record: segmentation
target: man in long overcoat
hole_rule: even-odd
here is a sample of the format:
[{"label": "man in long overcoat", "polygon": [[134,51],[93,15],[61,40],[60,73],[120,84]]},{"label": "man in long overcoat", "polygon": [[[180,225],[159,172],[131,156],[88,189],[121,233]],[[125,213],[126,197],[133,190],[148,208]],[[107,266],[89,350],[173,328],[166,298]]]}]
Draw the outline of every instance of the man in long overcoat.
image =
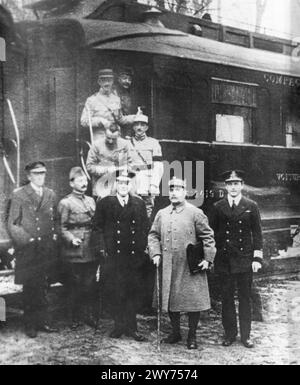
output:
[{"label": "man in long overcoat", "polygon": [[238,290],[239,306],[239,318],[241,337],[241,341],[245,347],[250,348],[254,346],[250,338],[251,326],[251,289],[253,276],[262,266],[263,253],[262,252],[263,243],[261,221],[260,215],[257,204],[253,201],[242,196],[244,172],[237,170],[232,170],[223,174],[228,195],[224,198],[215,204],[215,208],[210,222],[215,232],[216,237],[217,251],[215,262],[215,271],[220,278],[222,301],[222,321],[225,332],[225,338],[223,342],[223,346],[230,346],[236,340],[237,332],[237,325],[235,303],[235,291],[236,285]]},{"label": "man in long overcoat", "polygon": [[94,225],[95,231],[102,232],[104,240],[106,259],[104,265],[104,285],[106,294],[113,305],[113,315],[115,324],[115,328],[110,335],[113,338],[119,338],[124,334],[133,338],[138,341],[142,341],[146,339],[137,332],[136,314],[138,309],[140,297],[143,288],[141,280],[141,269],[144,263],[145,254],[144,254],[147,244],[148,222],[146,209],[144,201],[138,197],[129,195],[132,175],[124,171],[117,176],[117,194],[114,196],[108,196],[101,200],[98,200],[94,219]]},{"label": "man in long overcoat", "polygon": [[[174,344],[181,340],[180,325],[180,312],[187,312],[189,316],[189,330],[187,344],[189,349],[197,349],[196,333],[201,311],[210,309],[210,299],[206,272],[215,257],[215,243],[213,230],[209,227],[208,220],[203,211],[186,202],[186,186],[184,181],[174,177],[169,183],[171,205],[161,210],[157,214],[148,237],[150,255],[155,265],[162,264],[162,280],[161,284],[162,300],[162,310],[169,312],[173,331],[163,342]],[[205,259],[200,264],[204,272],[191,276],[187,261],[186,251],[188,244],[196,244],[199,239],[203,241]]]},{"label": "man in long overcoat", "polygon": [[29,183],[13,192],[8,221],[8,228],[16,250],[16,260],[15,283],[23,286],[24,317],[26,334],[32,338],[36,338],[38,329],[49,333],[56,330],[49,326],[47,318],[47,303],[46,294],[48,282],[47,281],[57,263],[57,237],[56,214],[56,196],[54,192],[44,186],[46,171],[45,163],[37,161],[26,166],[26,170]]}]

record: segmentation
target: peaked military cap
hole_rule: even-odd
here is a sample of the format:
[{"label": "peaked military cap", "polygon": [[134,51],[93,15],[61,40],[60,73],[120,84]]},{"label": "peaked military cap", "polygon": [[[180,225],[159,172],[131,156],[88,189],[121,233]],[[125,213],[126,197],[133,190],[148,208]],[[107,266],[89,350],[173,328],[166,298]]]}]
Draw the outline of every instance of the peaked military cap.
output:
[{"label": "peaked military cap", "polygon": [[27,165],[26,164],[25,171],[29,173],[29,172],[38,173],[46,173],[47,169],[46,168],[45,163],[44,163],[40,161],[34,161],[36,162],[32,162]]},{"label": "peaked military cap", "polygon": [[127,66],[122,66],[124,67],[120,67],[118,71],[118,75],[128,75],[132,77],[134,74],[133,70],[132,68]]},{"label": "peaked military cap", "polygon": [[117,170],[116,175],[116,180],[119,181],[130,181],[135,175],[135,173],[134,172],[130,172],[127,170]]},{"label": "peaked military cap", "polygon": [[238,181],[242,181],[244,180],[245,172],[241,170],[229,170],[223,173],[222,174],[223,180],[224,178],[225,183],[229,182]]}]

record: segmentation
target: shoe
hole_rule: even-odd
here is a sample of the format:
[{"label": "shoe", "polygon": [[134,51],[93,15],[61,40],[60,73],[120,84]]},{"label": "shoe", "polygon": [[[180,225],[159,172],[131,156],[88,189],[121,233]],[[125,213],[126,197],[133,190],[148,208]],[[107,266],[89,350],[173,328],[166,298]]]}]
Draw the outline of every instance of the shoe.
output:
[{"label": "shoe", "polygon": [[96,323],[95,319],[91,316],[88,317],[87,316],[84,320],[84,323],[88,326],[92,327],[90,328],[95,328],[96,324]]},{"label": "shoe", "polygon": [[25,333],[28,337],[33,339],[37,337],[38,334],[36,328],[35,328],[31,326],[27,326],[29,327],[25,327]]},{"label": "shoe", "polygon": [[70,325],[70,329],[72,330],[76,330],[83,325],[78,321],[73,321]]},{"label": "shoe", "polygon": [[172,344],[176,344],[176,343],[181,341],[182,339],[181,335],[179,334],[177,334],[171,333],[169,336],[163,339],[162,340],[163,343]]},{"label": "shoe", "polygon": [[232,345],[236,340],[236,338],[234,337],[231,338],[225,337],[224,342],[223,340],[222,344],[224,347],[228,347]]},{"label": "shoe", "polygon": [[197,342],[195,337],[191,338],[190,337],[187,341],[187,348],[190,350],[196,350],[198,347]]},{"label": "shoe", "polygon": [[115,339],[119,338],[123,335],[123,331],[118,329],[115,329],[109,334],[110,338],[115,338]]},{"label": "shoe", "polygon": [[249,337],[248,339],[244,340],[242,340],[242,344],[247,348],[254,348],[254,344]]},{"label": "shoe", "polygon": [[127,336],[132,338],[136,341],[140,342],[144,342],[147,341],[147,338],[144,336],[140,334],[136,331],[128,331],[124,334]]},{"label": "shoe", "polygon": [[40,331],[50,334],[53,333],[57,333],[59,330],[56,328],[49,326],[51,325],[45,324],[43,326],[42,324],[39,328]]}]

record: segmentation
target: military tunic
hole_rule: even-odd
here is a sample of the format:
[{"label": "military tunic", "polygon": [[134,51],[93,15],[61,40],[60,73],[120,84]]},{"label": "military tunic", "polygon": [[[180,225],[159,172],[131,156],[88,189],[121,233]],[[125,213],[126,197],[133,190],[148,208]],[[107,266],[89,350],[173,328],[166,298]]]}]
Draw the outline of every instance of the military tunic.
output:
[{"label": "military tunic", "polygon": [[208,288],[207,277],[205,272],[192,276],[189,270],[186,254],[186,249],[189,243],[195,244],[199,238],[203,240],[205,260],[213,262],[215,254],[215,244],[213,231],[209,226],[207,218],[201,210],[186,202],[185,202],[175,208],[171,205],[159,211],[157,214],[148,237],[148,241],[150,256],[152,258],[156,255],[162,255],[162,310],[174,312],[196,312],[206,310],[210,308],[210,298]]},{"label": "military tunic", "polygon": [[89,117],[89,113],[90,115],[92,127],[95,129],[95,139],[104,136],[105,130],[107,128],[109,128],[112,123],[117,123],[122,126],[133,123],[133,115],[125,116],[122,114],[121,105],[121,101],[118,95],[112,93],[108,96],[102,94],[99,92],[87,98],[82,114],[81,119],[81,125],[84,127],[89,128],[90,124]]},{"label": "military tunic", "polygon": [[[61,235],[63,240],[62,255],[63,259],[69,262],[76,263],[83,263],[95,261],[95,253],[93,249],[93,245],[91,243],[92,221],[95,211],[95,202],[93,198],[84,195],[80,195],[75,193],[72,193],[62,199],[58,206],[58,211],[60,215],[60,221]],[[82,239],[82,244],[78,247],[73,247],[72,242],[76,238]]]},{"label": "military tunic", "polygon": [[126,140],[118,137],[116,144],[113,147],[107,146],[105,138],[100,138],[91,148],[88,154],[86,165],[88,172],[92,175],[93,195],[98,197],[103,198],[113,193],[113,191],[116,175],[116,168],[127,166],[130,169],[132,162],[132,156],[130,143]]}]

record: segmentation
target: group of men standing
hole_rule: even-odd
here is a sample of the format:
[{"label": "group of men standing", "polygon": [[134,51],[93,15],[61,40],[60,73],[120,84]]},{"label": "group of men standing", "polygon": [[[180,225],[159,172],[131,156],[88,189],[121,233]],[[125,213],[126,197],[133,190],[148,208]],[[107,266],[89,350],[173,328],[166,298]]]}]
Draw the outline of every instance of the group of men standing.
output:
[{"label": "group of men standing", "polygon": [[[95,136],[87,158],[87,169],[92,177],[94,198],[87,196],[88,179],[81,167],[75,167],[70,171],[69,180],[72,192],[57,205],[54,192],[44,187],[46,171],[45,163],[39,161],[29,164],[26,168],[29,183],[14,192],[9,215],[8,227],[16,247],[16,283],[23,284],[24,309],[26,333],[31,337],[36,337],[38,330],[54,332],[47,319],[46,289],[57,262],[55,256],[59,247],[60,260],[63,264],[64,280],[68,293],[71,327],[75,330],[83,319],[91,325],[96,302],[95,281],[97,275],[103,283],[101,287],[111,307],[115,327],[109,336],[116,338],[126,335],[138,341],[145,341],[145,337],[138,333],[136,317],[139,308],[140,294],[144,289],[142,271],[146,260],[152,260],[160,277],[161,308],[170,315],[172,332],[163,342],[173,344],[181,341],[180,322],[180,313],[189,313],[188,349],[197,349],[196,333],[201,311],[210,309],[210,298],[206,272],[215,263],[215,271],[219,273],[222,291],[222,319],[225,332],[224,346],[229,346],[236,340],[237,330],[234,296],[236,283],[238,290],[241,340],[245,347],[254,347],[250,339],[251,321],[251,311],[250,304],[252,273],[258,271],[262,262],[262,236],[259,212],[254,202],[242,197],[243,176],[241,171],[231,171],[223,175],[228,196],[216,204],[210,222],[203,212],[186,201],[186,184],[184,180],[174,177],[169,182],[169,193],[170,205],[157,213],[152,224],[151,218],[155,198],[159,193],[159,186],[163,173],[162,154],[159,142],[147,136],[148,117],[139,110],[135,115],[127,115],[129,102],[123,95],[123,100],[127,101],[127,111],[113,85],[113,74],[110,68],[99,72],[100,92],[87,99],[82,118],[82,124],[89,127]],[[186,254],[187,246],[202,241],[204,258],[199,262],[200,272],[195,275],[190,274]],[[125,139],[121,135],[122,126],[132,126],[132,137]]]}]

